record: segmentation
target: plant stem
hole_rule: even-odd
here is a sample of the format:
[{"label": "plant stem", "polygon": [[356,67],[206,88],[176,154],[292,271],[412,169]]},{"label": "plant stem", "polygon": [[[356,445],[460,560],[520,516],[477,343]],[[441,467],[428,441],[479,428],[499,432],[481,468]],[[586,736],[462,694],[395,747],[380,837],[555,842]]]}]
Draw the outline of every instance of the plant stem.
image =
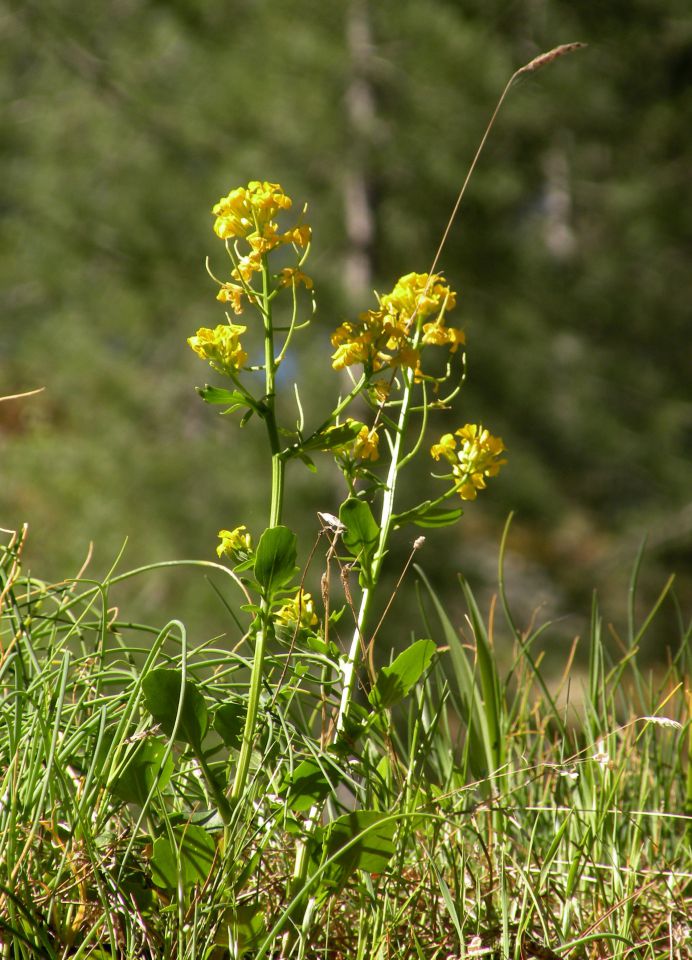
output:
[{"label": "plant stem", "polygon": [[341,734],[349,711],[355,686],[356,668],[373,597],[379,578],[391,531],[397,478],[401,467],[401,452],[410,414],[414,382],[414,371],[408,368],[404,375],[404,387],[386,483],[380,517],[378,546],[373,559],[370,575],[370,585],[364,588],[358,613],[352,641],[344,667],[344,683],[336,726],[336,738]]},{"label": "plant stem", "polygon": [[[262,300],[261,309],[264,325],[265,391],[265,412],[264,416],[272,459],[272,480],[269,527],[280,525],[283,505],[285,462],[281,455],[280,442],[275,410],[275,384],[276,364],[274,354],[274,337],[268,266],[263,257],[262,270]],[[231,802],[238,801],[245,790],[255,736],[267,641],[271,629],[268,604],[263,598],[260,608],[259,621],[250,680],[247,711],[236,772],[231,794]]]}]

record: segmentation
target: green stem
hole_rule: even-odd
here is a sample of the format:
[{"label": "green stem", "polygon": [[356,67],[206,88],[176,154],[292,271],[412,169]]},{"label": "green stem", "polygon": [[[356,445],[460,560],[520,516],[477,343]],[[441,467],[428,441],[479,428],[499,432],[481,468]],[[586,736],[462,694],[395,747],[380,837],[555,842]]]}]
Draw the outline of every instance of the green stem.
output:
[{"label": "green stem", "polygon": [[370,576],[371,585],[363,590],[362,596],[350,649],[344,667],[344,683],[336,726],[336,737],[341,734],[349,711],[355,687],[356,670],[374,592],[378,582],[391,531],[391,527],[394,514],[394,502],[398,475],[402,464],[401,451],[409,419],[414,382],[414,370],[407,370],[404,379],[404,388],[384,494],[380,518],[378,546],[372,564]]},{"label": "green stem", "polygon": [[197,748],[193,747],[194,753],[207,782],[208,788],[217,805],[218,811],[226,827],[231,819],[231,808],[226,797],[223,792],[218,786],[212,771],[205,757],[201,747]]},{"label": "green stem", "polygon": [[[274,336],[268,266],[263,257],[262,270],[262,301],[261,308],[264,324],[265,392],[266,411],[264,416],[272,459],[272,482],[269,527],[280,525],[283,505],[285,461],[281,455],[280,441],[275,410],[275,385],[276,363],[274,355]],[[247,712],[236,772],[231,794],[231,801],[236,803],[245,791],[256,730],[267,640],[271,628],[269,621],[269,606],[264,598],[260,608],[259,621],[250,680]]]},{"label": "green stem", "polygon": [[[414,381],[414,370],[408,370],[404,376],[405,383],[386,484],[380,519],[380,531],[377,550],[374,557],[371,570],[371,585],[363,589],[351,646],[344,667],[344,683],[334,737],[335,741],[341,736],[353,696],[355,680],[361,642],[366,626],[375,589],[377,585],[391,530],[396,484],[401,462],[401,451],[409,419]],[[301,889],[305,883],[308,865],[308,848],[305,842],[298,843],[291,890],[299,906]],[[311,832],[319,812],[317,805],[310,810],[305,826],[306,834]]]}]

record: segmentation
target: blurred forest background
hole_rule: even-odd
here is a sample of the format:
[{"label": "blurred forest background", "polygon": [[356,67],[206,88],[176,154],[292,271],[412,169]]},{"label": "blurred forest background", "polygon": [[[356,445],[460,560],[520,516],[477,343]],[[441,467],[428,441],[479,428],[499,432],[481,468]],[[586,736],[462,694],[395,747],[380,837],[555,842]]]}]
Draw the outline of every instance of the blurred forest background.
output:
[{"label": "blurred forest background", "polygon": [[[621,615],[636,550],[647,535],[641,602],[649,603],[672,572],[682,605],[692,600],[692,407],[689,336],[692,301],[692,16],[688,0],[331,0],[119,0],[92,4],[68,0],[9,0],[0,15],[4,109],[0,135],[1,395],[45,386],[40,396],[0,404],[0,527],[29,523],[28,561],[35,575],[58,580],[76,574],[93,540],[90,574],[105,573],[128,537],[122,568],[181,557],[214,558],[217,529],[245,522],[258,534],[266,523],[269,490],[264,436],[203,405],[192,388],[214,378],[185,345],[188,335],[224,320],[203,260],[223,268],[224,252],[211,230],[211,205],[232,188],[255,178],[280,182],[299,208],[306,201],[314,233],[308,271],[315,279],[319,310],[290,378],[301,379],[306,410],[318,409],[343,386],[329,368],[329,334],[339,322],[374,304],[372,289],[387,292],[402,273],[427,270],[463,178],[503,86],[516,68],[559,43],[582,41],[590,46],[517,83],[502,110],[440,264],[460,300],[453,319],[468,335],[468,378],[458,414],[434,423],[435,436],[468,420],[483,423],[507,442],[509,464],[454,529],[430,532],[419,560],[455,611],[457,570],[488,592],[494,588],[499,537],[508,512],[515,511],[506,575],[522,616],[566,617],[555,638],[574,634],[597,586],[608,617]],[[161,623],[174,616],[190,617],[199,638],[224,629],[226,615],[201,574],[155,574],[138,582],[130,604]],[[286,522],[301,532],[306,557],[318,529],[316,510],[336,511],[343,492],[324,464],[316,476],[292,463]],[[405,529],[389,569],[397,576],[413,535]],[[413,480],[419,493],[427,481],[420,469]]]}]

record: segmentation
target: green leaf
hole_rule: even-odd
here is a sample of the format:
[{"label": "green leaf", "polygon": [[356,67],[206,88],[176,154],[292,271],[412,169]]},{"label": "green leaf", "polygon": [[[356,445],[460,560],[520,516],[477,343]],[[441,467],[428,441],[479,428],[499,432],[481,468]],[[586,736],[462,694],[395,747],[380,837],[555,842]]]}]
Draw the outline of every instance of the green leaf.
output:
[{"label": "green leaf", "polygon": [[167,743],[161,739],[150,737],[140,741],[130,756],[125,766],[108,786],[110,792],[123,801],[143,806],[155,784],[162,790],[169,781],[173,771],[174,764]]},{"label": "green leaf", "polygon": [[205,386],[197,389],[198,394],[206,403],[220,405],[238,403],[242,400],[242,405],[246,406],[243,394],[238,391],[218,388],[206,384]]},{"label": "green leaf", "polygon": [[219,705],[214,715],[213,728],[221,736],[225,746],[231,749],[240,749],[247,709],[245,703],[233,701]]},{"label": "green leaf", "polygon": [[201,827],[192,824],[172,827],[173,840],[167,835],[159,837],[154,843],[151,860],[152,878],[155,885],[167,890],[177,891],[179,877],[187,895],[196,883],[204,883],[210,875],[215,860],[216,850],[214,841],[208,832]]},{"label": "green leaf", "polygon": [[[239,904],[233,908],[229,908],[226,915],[227,924],[231,927],[238,957],[244,955],[249,951],[259,945],[259,941],[266,933],[266,923],[265,916],[259,904]],[[221,947],[228,947],[227,925],[223,924],[217,936],[217,945]]]},{"label": "green leaf", "polygon": [[391,706],[405,697],[426,672],[437,649],[436,644],[431,640],[423,639],[415,642],[408,648],[398,655],[390,665],[382,668],[379,672],[375,686],[369,695],[370,702],[378,709]]},{"label": "green leaf", "polygon": [[303,462],[310,472],[315,473],[317,472],[317,468],[311,458],[305,454],[301,452],[294,455]]},{"label": "green leaf", "polygon": [[168,736],[175,734],[175,739],[189,744],[199,749],[208,726],[208,714],[205,699],[191,679],[187,678],[181,705],[181,693],[183,678],[181,669],[157,668],[146,676],[142,684],[146,707]]},{"label": "green leaf", "polygon": [[250,408],[250,413],[256,407],[253,401],[246,395],[240,391],[217,388],[206,384],[205,387],[197,388],[198,394],[206,403],[214,405],[224,405],[228,408],[221,413],[228,414],[233,412],[238,409],[243,409]]},{"label": "green leaf", "polygon": [[353,812],[340,817],[329,826],[325,839],[325,852],[328,857],[337,854],[335,863],[339,866],[340,879],[343,884],[358,868],[373,873],[383,872],[395,851],[393,839],[397,824],[392,816],[383,812],[366,810]]},{"label": "green leaf", "polygon": [[339,518],[346,528],[342,535],[343,543],[352,555],[358,558],[361,570],[361,586],[371,586],[371,565],[379,539],[379,528],[367,503],[356,498],[350,498],[341,505],[339,513]]},{"label": "green leaf", "polygon": [[463,514],[463,509],[459,507],[451,508],[431,507],[431,501],[427,500],[409,511],[393,516],[394,529],[397,529],[407,524],[414,524],[423,528],[436,528],[454,524]]},{"label": "green leaf", "polygon": [[230,390],[206,385],[201,388],[196,388],[199,395],[206,403],[214,405],[227,405],[228,409],[221,412],[224,414],[232,412],[239,408],[248,408],[250,412],[254,411],[261,416],[265,416],[266,408],[262,402],[254,399],[250,394],[237,390]]},{"label": "green leaf", "polygon": [[321,766],[311,759],[306,759],[301,762],[286,779],[281,792],[289,808],[296,812],[308,810],[312,805],[325,799],[332,792],[333,787]]},{"label": "green leaf", "polygon": [[489,771],[497,768],[493,761],[490,735],[485,707],[479,686],[476,668],[448,615],[445,608],[422,570],[416,566],[416,571],[423,582],[432,602],[441,631],[441,639],[448,648],[453,672],[453,679],[450,683],[450,693],[458,716],[466,722],[466,738],[464,750],[473,776],[481,783],[481,789],[489,792],[492,782],[488,777]]},{"label": "green leaf", "polygon": [[350,421],[330,427],[323,431],[313,434],[300,445],[299,450],[330,450],[347,444],[355,440],[365,424],[355,421]]},{"label": "green leaf", "polygon": [[262,589],[265,597],[270,600],[275,593],[290,582],[295,575],[297,554],[295,534],[288,528],[284,526],[275,526],[265,530],[260,538],[256,552],[254,570],[255,578]]}]

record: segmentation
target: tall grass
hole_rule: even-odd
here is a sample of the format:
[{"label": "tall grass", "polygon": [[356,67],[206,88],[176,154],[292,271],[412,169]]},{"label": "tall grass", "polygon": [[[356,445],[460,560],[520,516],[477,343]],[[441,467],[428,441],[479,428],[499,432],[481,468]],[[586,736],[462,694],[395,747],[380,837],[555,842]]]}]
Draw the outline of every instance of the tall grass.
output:
[{"label": "tall grass", "polygon": [[[631,615],[620,639],[593,602],[589,634],[567,653],[563,676],[544,676],[536,644],[551,645],[550,623],[523,631],[514,623],[501,580],[498,603],[482,614],[467,583],[460,585],[467,611],[462,623],[453,623],[420,570],[421,635],[433,641],[436,654],[406,696],[359,699],[346,750],[325,747],[322,714],[338,709],[339,691],[324,686],[326,652],[308,654],[276,641],[261,702],[262,726],[243,796],[226,810],[217,800],[230,784],[239,749],[251,651],[247,640],[191,644],[180,621],[154,627],[130,623],[112,606],[112,590],[122,576],[49,585],[22,574],[22,535],[13,535],[3,549],[0,684],[0,936],[3,958],[207,958],[292,956],[310,958],[589,957],[684,958],[692,948],[692,803],[690,697],[690,628],[680,620],[677,636],[660,633],[661,609],[674,600],[670,583],[643,622]],[[323,823],[311,829],[306,888],[290,888],[296,844],[305,842],[310,807],[319,799],[326,803]],[[647,633],[671,648],[666,667],[642,671],[637,647]],[[498,632],[513,637],[513,659],[501,674],[493,645]],[[155,698],[162,675],[174,682],[164,707]],[[286,941],[292,922],[301,927]]]}]

